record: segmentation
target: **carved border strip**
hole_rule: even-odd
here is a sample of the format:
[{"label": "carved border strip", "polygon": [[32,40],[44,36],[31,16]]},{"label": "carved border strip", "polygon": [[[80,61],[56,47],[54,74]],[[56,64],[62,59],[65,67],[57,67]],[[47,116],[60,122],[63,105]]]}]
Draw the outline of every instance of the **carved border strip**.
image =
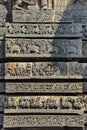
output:
[{"label": "carved border strip", "polygon": [[69,37],[78,37],[82,36],[82,29],[81,24],[73,24],[75,23],[71,24],[19,24],[13,23],[15,24],[11,23],[13,24],[10,23],[7,23],[6,26],[7,30],[6,33],[6,37],[29,37],[27,38],[32,37],[36,38],[38,37],[42,37],[40,38],[45,37],[66,37],[64,38]]},{"label": "carved border strip", "polygon": [[65,127],[63,126],[72,127],[83,127],[84,125],[85,116],[83,115],[79,115],[81,116],[77,115],[24,115],[18,116],[20,115],[16,115],[10,116],[12,115],[5,116],[4,114],[4,120],[3,127],[5,128],[20,127]]},{"label": "carved border strip", "polygon": [[57,57],[61,58],[68,57],[79,57],[79,58],[83,56],[82,53],[82,41],[81,39],[71,40],[63,39],[65,40],[61,39],[62,40],[58,39],[52,39],[54,40],[50,39],[21,39],[15,38],[15,39],[10,38],[6,38],[5,49],[5,56],[8,57],[44,57],[42,58],[46,57],[50,57],[50,58],[54,57],[58,58]]},{"label": "carved border strip", "polygon": [[5,88],[6,93],[33,93],[31,92],[36,93],[40,92],[41,94],[41,92],[44,93],[82,93],[83,91],[83,83],[36,83],[38,82],[34,83],[36,82],[32,83],[25,83],[21,82],[23,83],[11,82],[13,83],[6,83],[6,90]]},{"label": "carved border strip", "polygon": [[5,79],[62,79],[60,78],[68,79],[66,78],[74,79],[72,78],[81,79],[86,79],[87,77],[87,63],[70,62],[66,63],[67,62],[19,62],[21,63],[17,62],[9,62],[5,64]]},{"label": "carved border strip", "polygon": [[49,22],[47,23],[54,22],[65,22],[66,24],[66,22],[70,23],[68,22],[72,23],[73,22],[72,18],[71,13],[68,12],[70,11],[60,12],[56,10],[57,11],[51,10],[35,10],[31,9],[29,10],[13,10],[13,22],[17,22],[21,23],[22,22],[27,22],[27,23],[31,22],[35,23],[36,22],[43,22],[41,23]]},{"label": "carved border strip", "polygon": [[4,112],[7,113],[58,113],[56,114],[61,113],[70,113],[83,114],[84,112],[84,110],[86,110],[85,106],[87,106],[87,102],[86,104],[85,102],[87,98],[87,97],[79,96],[57,96],[59,95],[53,96],[44,96],[38,95],[40,96],[6,96],[5,99],[5,107]]}]

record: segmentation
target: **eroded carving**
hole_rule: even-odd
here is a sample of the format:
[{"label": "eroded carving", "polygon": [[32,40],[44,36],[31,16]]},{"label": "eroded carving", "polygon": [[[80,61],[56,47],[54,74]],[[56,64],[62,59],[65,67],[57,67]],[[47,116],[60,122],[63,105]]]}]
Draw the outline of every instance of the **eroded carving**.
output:
[{"label": "eroded carving", "polygon": [[[38,22],[43,22],[41,23],[46,22],[72,22],[73,20],[72,21],[72,16],[70,12],[68,11],[63,12],[48,10],[36,10],[30,9],[32,10],[26,10],[28,11],[22,10],[13,10],[13,21],[16,22],[21,22],[19,23],[24,22],[35,22],[33,23]],[[62,15],[63,13],[63,17]]]},{"label": "eroded carving", "polygon": [[22,116],[16,115],[17,116],[13,115],[15,116],[4,116],[4,121],[3,125],[4,123],[4,128],[19,127],[43,127],[47,126],[54,127],[52,126],[59,127],[67,126],[70,127],[83,127],[84,125],[85,116],[83,115],[20,115]]},{"label": "eroded carving", "polygon": [[6,3],[7,5],[7,0],[0,0],[0,26],[5,26],[5,23],[7,11],[5,7]]},{"label": "eroded carving", "polygon": [[69,70],[70,78],[74,77],[72,78],[78,78],[79,75],[79,78],[84,78],[82,79],[87,78],[87,64],[85,63],[80,63],[72,62],[74,63],[70,63],[69,66]]},{"label": "eroded carving", "polygon": [[60,78],[67,77],[67,65],[64,61],[63,63],[61,62],[31,62],[25,63],[27,62],[23,63],[24,62],[20,63],[15,62],[17,63],[12,62],[14,63],[6,63],[5,66],[5,78],[7,78],[8,80],[9,77],[14,78],[23,78],[21,79],[25,78],[29,79],[36,78]]},{"label": "eroded carving", "polygon": [[58,39],[54,40],[50,39],[46,40],[48,39],[6,39],[5,49],[6,55],[6,57],[33,57],[31,56],[36,57],[45,57],[43,56],[48,57],[82,57],[82,41],[80,40],[62,40]]},{"label": "eroded carving", "polygon": [[83,89],[82,91],[83,87],[83,84],[81,83],[18,83],[14,82],[16,83],[6,83],[6,90],[5,88],[7,94],[8,93],[33,93],[31,92],[36,93],[40,92],[38,93],[42,92],[45,93],[43,92],[48,93],[82,93]]},{"label": "eroded carving", "polygon": [[81,97],[75,97],[75,96],[73,97],[69,96],[65,97],[55,96],[57,97],[53,96],[20,96],[16,97],[16,96],[11,97],[13,96],[8,96],[7,98],[6,96],[5,103],[5,112],[8,113],[17,113],[15,112],[19,113],[17,112],[24,113],[28,113],[32,112],[36,113],[39,112],[43,113],[48,112],[49,114],[49,109],[51,114],[51,112],[56,113],[67,113],[66,109],[67,110],[68,110],[72,113],[78,112],[75,110],[79,110],[77,111],[82,110],[79,112],[83,111],[84,113],[84,98],[80,96]]},{"label": "eroded carving", "polygon": [[59,24],[61,25],[55,24],[15,24],[7,23],[6,28],[7,28],[6,35],[7,37],[11,36],[9,37],[79,37],[83,34],[81,34],[82,29],[80,24]]}]

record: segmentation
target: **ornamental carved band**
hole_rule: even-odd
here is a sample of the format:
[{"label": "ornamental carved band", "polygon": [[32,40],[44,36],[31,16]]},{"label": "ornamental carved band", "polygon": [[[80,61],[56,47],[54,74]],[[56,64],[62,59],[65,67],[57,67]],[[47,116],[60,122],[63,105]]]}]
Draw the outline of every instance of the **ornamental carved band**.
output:
[{"label": "ornamental carved band", "polygon": [[41,23],[45,22],[49,22],[47,23],[52,22],[65,22],[63,23],[67,22],[71,22],[69,23],[73,22],[71,13],[69,13],[69,11],[62,12],[49,10],[36,10],[38,9],[34,10],[33,9],[31,10],[13,10],[13,22],[19,22],[19,23],[23,22],[27,22],[27,23],[31,22],[35,23],[36,22],[43,22]]},{"label": "ornamental carved band", "polygon": [[[69,114],[70,113],[83,114],[85,109],[87,109],[86,106],[87,108],[87,102],[86,104],[87,97],[77,96],[6,96],[5,103],[5,108],[4,112],[7,113],[58,113],[56,114],[61,113],[65,113]],[[68,110],[70,111],[67,111]]]},{"label": "ornamental carved band", "polygon": [[22,116],[18,115],[12,115],[14,116],[9,115],[11,116],[4,116],[4,121],[3,125],[4,123],[4,128],[20,127],[61,127],[65,126],[70,127],[82,127],[84,126],[84,122],[85,118],[84,115],[20,115]]},{"label": "ornamental carved band", "polygon": [[7,31],[6,32],[6,37],[34,37],[32,38],[37,37],[78,37],[82,36],[82,29],[81,24],[73,24],[75,23],[71,24],[19,24],[13,23],[15,24],[7,23],[6,26]]},{"label": "ornamental carved band", "polygon": [[[80,39],[79,41],[78,39],[74,40],[70,40],[64,39],[65,40],[57,39],[52,39],[54,40],[50,39],[22,39],[14,38],[16,39],[12,38],[7,38],[5,44],[5,56],[8,57],[44,57],[42,58],[47,57],[51,57],[49,58],[56,57],[62,58],[67,57],[75,57],[73,58],[80,57],[84,57],[83,53],[82,55],[82,50],[84,50],[84,52],[87,48],[84,44],[84,42],[82,45],[82,40]],[[83,49],[82,47],[83,44]]]},{"label": "ornamental carved band", "polygon": [[70,78],[83,79],[87,79],[87,63],[70,62],[19,62],[21,63],[17,62],[9,62],[5,64],[5,79],[59,79],[63,78],[65,79]]},{"label": "ornamental carved band", "polygon": [[[10,83],[6,83],[6,85],[5,89],[6,93],[82,93],[83,91],[83,83],[52,83],[54,82],[48,83],[38,83],[36,82],[32,83],[28,83],[22,82],[20,83],[14,82]],[[86,88],[85,84],[87,83],[84,83],[84,89]]]}]

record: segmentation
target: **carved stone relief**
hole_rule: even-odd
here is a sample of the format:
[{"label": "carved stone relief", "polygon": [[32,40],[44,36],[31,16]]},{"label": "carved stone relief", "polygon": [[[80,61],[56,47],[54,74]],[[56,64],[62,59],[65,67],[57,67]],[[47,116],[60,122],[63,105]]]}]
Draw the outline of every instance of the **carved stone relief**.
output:
[{"label": "carved stone relief", "polygon": [[6,63],[5,66],[5,78],[7,79],[11,78],[9,79],[16,79],[14,78],[21,79],[30,79],[35,78],[36,80],[36,78],[44,79],[48,78],[46,79],[52,78],[50,79],[55,78],[53,79],[58,78],[67,78],[67,64],[64,62],[30,62],[26,63],[28,62],[23,63],[25,62],[20,63],[14,62],[12,63]]},{"label": "carved stone relief", "polygon": [[83,35],[81,33],[82,29],[81,24],[15,24],[7,23],[6,26],[7,29],[6,34],[7,37],[79,37]]},{"label": "carved stone relief", "polygon": [[87,63],[80,63],[72,62],[74,63],[70,63],[69,66],[69,70],[70,78],[82,78],[83,79],[87,78]]},{"label": "carved stone relief", "polygon": [[5,51],[6,57],[82,57],[82,40],[69,40],[63,39],[65,40],[56,39],[52,40],[54,39],[47,39],[49,40],[45,39],[17,39],[19,38],[13,39],[9,38],[4,41],[6,41],[5,46]]},{"label": "carved stone relief", "polygon": [[[63,96],[65,97],[61,96],[7,96],[5,100],[5,111],[3,112],[8,113],[39,113],[37,112],[42,113],[75,113],[80,114],[84,113],[85,108],[84,105],[84,98],[81,96],[77,97],[79,96]],[[87,103],[85,103],[86,105],[87,107]],[[67,111],[68,110],[70,111]]]},{"label": "carved stone relief", "polygon": [[[51,83],[53,82],[49,83],[37,83],[39,82],[31,83],[27,83],[23,82],[21,83],[13,82],[11,83],[6,83],[6,87],[5,89],[6,93],[82,93],[83,91],[83,83]],[[84,87],[85,89],[85,86]]]},{"label": "carved stone relief", "polygon": [[57,11],[49,10],[13,10],[13,21],[16,22],[21,22],[19,23],[24,22],[35,22],[33,23],[38,22],[43,22],[41,23],[46,22],[73,22],[71,13],[68,11],[63,12],[65,13],[55,10]]},{"label": "carved stone relief", "polygon": [[41,79],[55,79],[58,78],[56,79],[66,78],[64,79],[68,78],[85,79],[87,78],[87,63],[70,62],[66,63],[67,62],[20,62],[22,63],[16,62],[9,62],[5,64],[5,79],[35,79],[33,78],[38,79],[38,78]]},{"label": "carved stone relief", "polygon": [[65,126],[70,127],[83,127],[84,125],[85,116],[83,115],[65,115],[67,116],[63,115],[20,115],[22,116],[18,115],[12,115],[14,116],[9,115],[11,116],[4,116],[4,121],[3,125],[4,123],[4,128],[20,127],[45,127],[45,126],[49,127],[47,126],[54,127],[52,126],[57,127],[61,127]]}]

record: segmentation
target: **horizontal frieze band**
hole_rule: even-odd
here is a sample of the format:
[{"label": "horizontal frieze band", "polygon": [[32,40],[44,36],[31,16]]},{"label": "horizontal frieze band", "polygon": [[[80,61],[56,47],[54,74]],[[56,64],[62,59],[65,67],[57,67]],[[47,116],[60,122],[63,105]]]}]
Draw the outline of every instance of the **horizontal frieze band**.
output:
[{"label": "horizontal frieze band", "polygon": [[3,127],[6,128],[22,127],[65,127],[63,126],[72,127],[84,127],[84,123],[85,117],[84,115],[11,115],[5,116],[4,114],[4,120]]},{"label": "horizontal frieze band", "polygon": [[5,79],[60,79],[64,78],[65,79],[69,78],[72,79],[87,79],[87,63],[70,62],[9,62],[5,64]]},{"label": "horizontal frieze band", "polygon": [[35,23],[36,22],[40,22],[44,23],[47,22],[45,23],[56,22],[61,22],[65,23],[68,22],[72,23],[73,22],[71,13],[68,12],[70,11],[60,12],[56,10],[57,11],[51,10],[42,10],[34,9],[30,9],[28,10],[13,10],[13,22],[20,22],[18,23],[25,22],[30,23],[31,22]]},{"label": "horizontal frieze band", "polygon": [[82,29],[81,24],[77,23],[79,24],[72,23],[74,24],[23,24],[11,23],[7,23],[6,26],[7,31],[6,32],[6,37],[29,37],[27,38],[32,37],[36,38],[39,37],[63,37],[61,38],[68,37],[78,37],[82,36]]},{"label": "horizontal frieze band", "polygon": [[[6,41],[5,46],[5,56],[8,57],[28,57],[26,58],[31,57],[51,57],[49,58],[53,57],[57,57],[62,58],[69,57],[80,58],[86,56],[82,54],[82,50],[83,50],[85,54],[87,52],[85,51],[87,47],[86,48],[86,43],[83,43],[82,45],[82,40],[80,39],[73,40],[63,39],[65,40],[59,39],[21,39],[15,38],[15,39],[10,38],[6,38],[5,41]],[[82,47],[83,44],[83,49]]]},{"label": "horizontal frieze band", "polygon": [[[86,86],[87,84],[85,83],[79,83],[81,82],[77,83],[55,83],[57,82],[53,83],[52,82],[48,83],[41,83],[43,82],[39,83],[40,82],[36,83],[38,82],[28,83],[23,82],[17,83],[18,82],[14,82],[10,83],[6,83],[5,92],[8,93],[81,93],[85,90],[86,92],[87,90],[86,91]],[[84,87],[84,90],[83,89]]]},{"label": "horizontal frieze band", "polygon": [[5,107],[4,112],[7,113],[58,113],[56,114],[61,113],[68,113],[72,114],[70,113],[79,114],[83,114],[86,110],[87,102],[86,104],[87,97],[79,96],[6,96],[5,99]]}]

